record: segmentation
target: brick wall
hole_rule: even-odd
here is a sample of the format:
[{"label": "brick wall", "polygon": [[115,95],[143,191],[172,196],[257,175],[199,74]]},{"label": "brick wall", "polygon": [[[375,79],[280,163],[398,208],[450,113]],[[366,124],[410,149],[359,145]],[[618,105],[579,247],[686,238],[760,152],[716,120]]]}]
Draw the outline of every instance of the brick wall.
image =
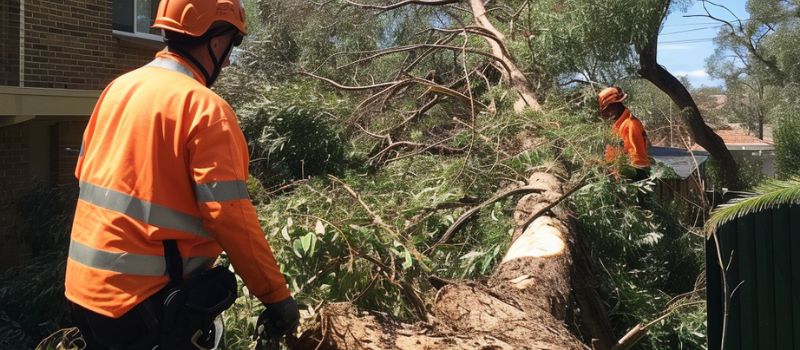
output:
[{"label": "brick wall", "polygon": [[[77,181],[74,175],[76,165],[79,153],[75,151],[80,148],[83,132],[88,122],[76,121],[66,121],[57,123],[51,127],[51,144],[54,148],[51,157],[53,161],[51,168],[51,179],[54,184],[62,186],[77,186]],[[69,152],[67,148],[74,150]]]},{"label": "brick wall", "polygon": [[30,161],[28,156],[29,150],[29,135],[27,125],[24,123],[0,128],[0,174],[0,223],[4,223],[0,227],[0,252],[4,244],[14,240],[12,236],[13,232],[12,228],[18,221],[15,204],[17,199],[31,190],[33,182],[29,174]]},{"label": "brick wall", "polygon": [[[39,186],[56,186],[69,210],[69,216],[76,199],[78,184],[74,176],[74,172],[79,152],[66,150],[66,148],[79,149],[83,132],[88,122],[83,120],[63,120],[53,121],[41,120],[25,122],[0,128],[0,272],[9,267],[17,265],[34,256],[34,251],[19,239],[19,234],[32,225],[18,211],[19,200],[37,189],[42,190]],[[32,168],[43,162],[45,166],[43,173],[34,175]]]},{"label": "brick wall", "polygon": [[19,77],[19,0],[2,0],[0,3],[0,63],[0,85],[18,85]]},{"label": "brick wall", "polygon": [[118,39],[112,36],[112,0],[25,0],[25,86],[36,87],[100,90],[118,75],[143,65],[152,59],[155,50],[131,47],[127,44],[121,44]]},{"label": "brick wall", "polygon": [[29,140],[28,139],[28,131],[25,123],[0,128],[0,166],[0,206],[5,199],[16,198],[30,189],[31,181],[29,174],[30,161],[28,155]]}]

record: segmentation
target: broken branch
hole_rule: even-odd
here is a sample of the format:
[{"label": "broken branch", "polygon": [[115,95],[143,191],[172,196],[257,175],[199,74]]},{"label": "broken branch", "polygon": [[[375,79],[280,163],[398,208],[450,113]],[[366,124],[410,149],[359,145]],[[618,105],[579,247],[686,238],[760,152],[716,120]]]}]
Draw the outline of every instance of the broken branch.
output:
[{"label": "broken branch", "polygon": [[502,193],[495,196],[470,209],[460,216],[448,229],[436,243],[427,250],[429,252],[435,250],[440,245],[446,243],[461,226],[473,215],[482,209],[500,200],[513,195],[533,193],[543,193],[545,190],[539,187],[529,186],[522,186]]},{"label": "broken branch", "polygon": [[411,5],[436,6],[452,4],[460,2],[460,0],[437,0],[433,1],[417,0],[406,0],[396,3],[388,5],[384,5],[364,4],[354,2],[349,0],[345,0],[347,3],[358,7],[372,9],[383,11],[386,11],[399,8],[404,6]]}]

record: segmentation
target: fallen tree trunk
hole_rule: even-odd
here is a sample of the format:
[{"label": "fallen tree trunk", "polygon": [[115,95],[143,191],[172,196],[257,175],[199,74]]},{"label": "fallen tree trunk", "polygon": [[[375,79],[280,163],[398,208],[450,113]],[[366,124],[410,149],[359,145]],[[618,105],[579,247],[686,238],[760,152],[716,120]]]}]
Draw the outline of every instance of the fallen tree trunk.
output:
[{"label": "fallen tree trunk", "polygon": [[404,324],[393,321],[388,317],[377,313],[360,312],[350,304],[342,303],[326,306],[319,314],[317,326],[305,332],[297,339],[290,342],[290,347],[298,349],[524,349],[583,349],[587,348],[567,328],[564,323],[571,292],[571,270],[572,260],[569,245],[573,238],[566,213],[555,209],[539,216],[528,227],[523,227],[530,217],[563,196],[562,181],[548,173],[536,173],[528,180],[528,187],[540,187],[542,192],[525,195],[519,202],[514,214],[515,230],[512,243],[505,256],[486,283],[460,282],[449,284],[439,290],[434,300],[429,323]]}]

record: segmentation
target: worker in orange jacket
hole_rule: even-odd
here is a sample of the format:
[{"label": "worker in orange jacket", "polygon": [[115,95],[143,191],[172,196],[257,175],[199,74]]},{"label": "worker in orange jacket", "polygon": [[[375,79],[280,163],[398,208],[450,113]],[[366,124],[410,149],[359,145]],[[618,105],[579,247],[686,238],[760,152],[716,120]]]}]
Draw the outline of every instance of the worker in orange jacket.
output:
[{"label": "worker in orange jacket", "polygon": [[602,90],[598,95],[598,102],[601,114],[604,118],[614,122],[612,129],[613,133],[621,139],[618,146],[606,145],[605,158],[608,163],[615,163],[621,156],[626,155],[635,173],[629,175],[632,180],[636,181],[648,178],[650,171],[650,162],[648,154],[648,144],[647,135],[640,120],[632,115],[630,111],[622,103],[629,97],[618,87],[609,87]]},{"label": "worker in orange jacket", "polygon": [[[247,194],[248,162],[247,144],[232,108],[209,88],[229,61],[232,48],[239,45],[247,32],[241,0],[161,0],[153,28],[162,29],[167,46],[151,63],[119,77],[109,84],[100,96],[86,129],[75,173],[81,187],[72,230],[65,284],[65,294],[73,306],[73,316],[90,349],[175,348],[196,348],[210,321],[193,327],[187,337],[169,346],[164,346],[165,318],[176,324],[175,318],[196,322],[208,311],[191,303],[212,302],[228,307],[236,295],[236,281],[227,269],[212,268],[213,263],[223,250],[251,293],[266,305],[266,309],[260,318],[269,334],[278,337],[296,330],[299,319],[298,306],[290,294]],[[219,287],[221,283],[231,290],[223,304],[207,294]],[[205,276],[213,269],[221,282],[210,282]],[[176,299],[183,300],[175,308],[160,310],[176,303]],[[198,313],[187,316],[182,313],[190,309]]]}]

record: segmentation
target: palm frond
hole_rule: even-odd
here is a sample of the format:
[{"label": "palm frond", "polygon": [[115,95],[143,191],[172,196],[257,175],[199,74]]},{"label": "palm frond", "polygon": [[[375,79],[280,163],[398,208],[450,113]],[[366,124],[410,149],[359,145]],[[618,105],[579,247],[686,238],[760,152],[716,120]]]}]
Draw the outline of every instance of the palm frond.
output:
[{"label": "palm frond", "polygon": [[800,176],[784,180],[779,180],[771,179],[764,182],[755,189],[756,195],[750,197],[742,198],[727,204],[721,206],[713,212],[710,218],[705,225],[705,233],[709,235],[726,223],[749,214],[776,207],[785,204],[800,203]]}]

